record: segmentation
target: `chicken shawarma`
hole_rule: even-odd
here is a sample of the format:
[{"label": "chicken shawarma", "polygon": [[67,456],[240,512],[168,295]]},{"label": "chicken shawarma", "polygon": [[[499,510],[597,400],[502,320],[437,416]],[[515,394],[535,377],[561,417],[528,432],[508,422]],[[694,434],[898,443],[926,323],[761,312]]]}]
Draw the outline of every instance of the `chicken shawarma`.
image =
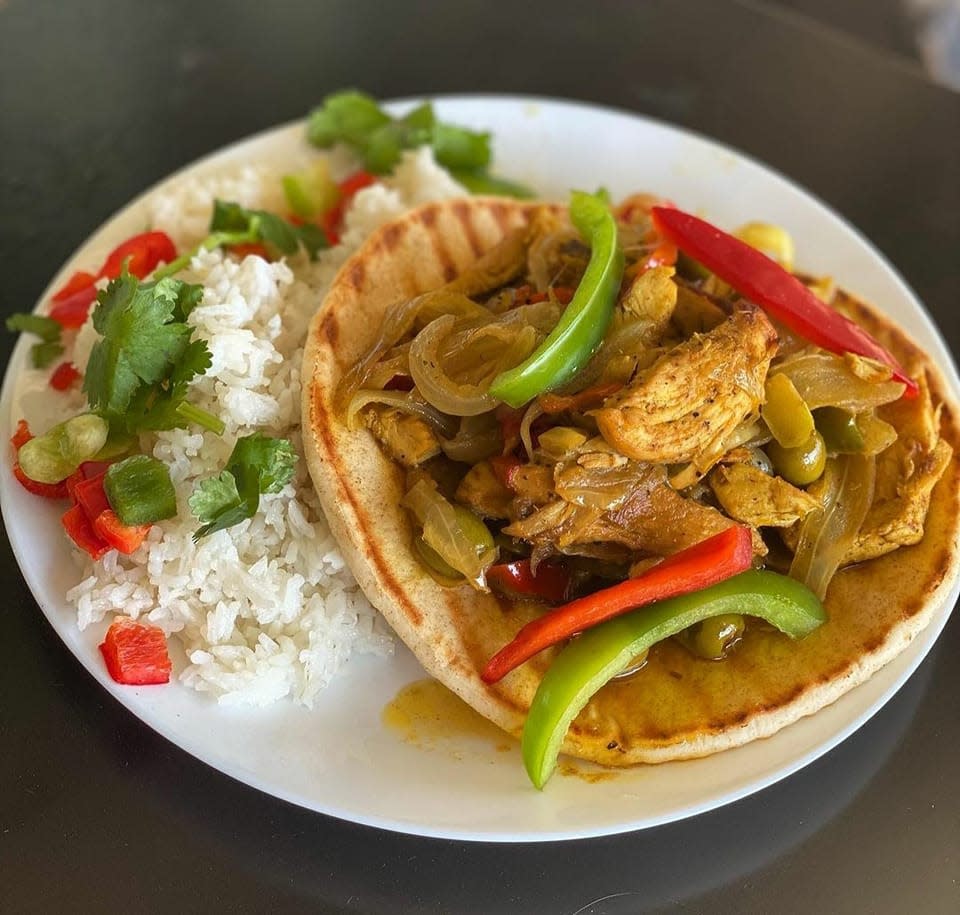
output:
[{"label": "chicken shawarma", "polygon": [[933,364],[896,326],[830,283],[793,275],[789,237],[776,227],[751,224],[734,237],[644,194],[612,207],[598,195],[574,194],[569,207],[485,198],[430,204],[381,229],[345,264],[313,322],[305,355],[304,432],[308,463],[325,510],[360,585],[431,675],[521,741],[528,774],[542,788],[561,752],[613,766],[702,756],[770,734],[833,701],[888,662],[926,625],[957,572],[958,492],[956,411]]}]

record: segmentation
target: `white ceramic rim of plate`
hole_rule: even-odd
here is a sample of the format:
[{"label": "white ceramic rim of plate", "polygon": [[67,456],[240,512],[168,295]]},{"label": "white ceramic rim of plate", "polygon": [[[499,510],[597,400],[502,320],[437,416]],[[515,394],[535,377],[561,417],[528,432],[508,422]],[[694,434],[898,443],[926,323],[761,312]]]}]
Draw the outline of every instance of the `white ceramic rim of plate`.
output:
[{"label": "white ceramic rim of plate", "polygon": [[[114,684],[99,663],[99,653],[82,644],[74,620],[60,607],[42,599],[43,582],[23,574],[42,611],[67,647],[107,692],[150,727],[193,756],[234,779],[289,802],[348,821],[414,835],[475,841],[525,842],[579,839],[632,831],[682,819],[725,805],[768,787],[818,759],[863,725],[895,694],[929,652],[946,623],[960,590],[958,581],[928,627],[897,658],[868,681],[814,718],[848,707],[852,710],[814,745],[725,790],[654,816],[628,816],[621,820],[552,828],[475,830],[357,812],[292,791],[231,760],[223,759],[216,749],[184,737],[173,722],[156,713],[140,692]],[[438,107],[464,111],[471,108],[534,107],[573,117],[609,117],[637,122],[643,128],[672,135],[713,154],[725,155],[784,186],[783,190],[798,196],[836,229],[852,237],[871,259],[871,269],[880,271],[899,293],[914,319],[919,319],[926,349],[933,354],[955,397],[960,397],[960,380],[945,342],[927,312],[899,274],[858,230],[809,192],[775,170],[730,147],[689,130],[625,110],[560,99],[514,95],[466,94],[431,96]],[[303,128],[301,119],[249,136],[196,160],[153,185],[109,218],[74,251],[46,288],[38,301],[43,304],[83,259],[102,254],[133,228],[133,222],[151,195],[190,176],[213,173],[237,163],[242,157]],[[0,435],[9,436],[15,380],[25,365],[29,344],[21,339],[11,357],[0,394]],[[28,566],[26,542],[20,526],[6,524],[11,546],[22,571]],[[16,491],[11,473],[0,474],[0,492],[5,523]],[[764,742],[768,747],[812,719],[805,719]],[[423,99],[398,99],[388,104],[399,110]],[[720,754],[725,758],[750,750],[750,746]],[[537,796],[548,801],[551,791]],[[666,767],[691,765],[667,762]],[[700,765],[718,757],[694,761]],[[589,787],[603,791],[603,783]],[[173,688],[188,689],[178,683]]]}]

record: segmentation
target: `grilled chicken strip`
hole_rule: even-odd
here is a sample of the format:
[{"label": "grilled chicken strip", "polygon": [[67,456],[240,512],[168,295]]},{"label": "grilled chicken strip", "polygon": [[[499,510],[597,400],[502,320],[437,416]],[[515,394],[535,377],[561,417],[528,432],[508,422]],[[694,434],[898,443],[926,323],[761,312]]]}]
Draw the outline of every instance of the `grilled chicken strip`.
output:
[{"label": "grilled chicken strip", "polygon": [[761,310],[754,307],[739,310],[707,334],[697,334],[672,349],[592,413],[606,442],[632,459],[654,463],[685,463],[705,452],[716,451],[735,428],[758,407],[762,399],[766,375],[777,346],[777,333]]},{"label": "grilled chicken strip", "polygon": [[816,498],[779,477],[769,475],[760,469],[747,463],[733,463],[718,466],[710,473],[709,483],[718,501],[726,513],[733,518],[756,527],[766,526],[786,527],[802,519],[812,511],[821,506]]}]

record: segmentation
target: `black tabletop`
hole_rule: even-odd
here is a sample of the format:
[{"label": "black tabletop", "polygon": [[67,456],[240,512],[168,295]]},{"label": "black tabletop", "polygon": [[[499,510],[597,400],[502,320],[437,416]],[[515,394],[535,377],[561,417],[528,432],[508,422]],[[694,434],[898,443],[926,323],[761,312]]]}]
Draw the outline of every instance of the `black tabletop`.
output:
[{"label": "black tabletop", "polygon": [[[960,249],[960,98],[930,85],[911,65],[761,4],[705,0],[500,4],[470,0],[455,2],[124,3],[114,0],[5,0],[0,6],[0,302],[4,314],[30,307],[62,261],[101,221],[139,191],[193,158],[260,129],[300,116],[335,87],[360,86],[381,97],[480,91],[561,96],[621,107],[695,129],[761,158],[816,193],[861,229],[889,258],[926,303],[955,352],[960,348],[958,253]],[[349,824],[296,808],[232,781],[163,740],[108,697],[64,648],[37,608],[5,543],[0,570],[7,595],[0,651],[0,910],[11,912],[124,911],[226,911],[410,913],[610,913],[655,911],[940,913],[960,911],[960,621],[954,619],[909,683],[869,724],[814,765],[749,799],[685,822],[618,837],[545,845],[485,845],[413,838]]]}]

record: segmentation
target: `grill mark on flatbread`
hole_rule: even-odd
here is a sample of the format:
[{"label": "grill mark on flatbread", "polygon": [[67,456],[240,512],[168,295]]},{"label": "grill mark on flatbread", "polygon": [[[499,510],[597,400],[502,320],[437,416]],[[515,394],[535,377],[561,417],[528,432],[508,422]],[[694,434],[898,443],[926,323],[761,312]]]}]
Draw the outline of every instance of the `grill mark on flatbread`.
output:
[{"label": "grill mark on flatbread", "polygon": [[339,333],[337,318],[335,313],[329,312],[324,318],[320,327],[320,331],[324,338],[331,346],[335,347],[338,341]]},{"label": "grill mark on flatbread", "polygon": [[[375,526],[368,520],[357,499],[348,486],[339,486],[340,494],[350,507],[358,525],[358,531],[366,547],[366,555],[373,563],[378,575],[411,623],[415,626],[422,625],[423,617],[417,607],[408,597],[379,548],[375,536]],[[316,410],[311,412],[319,427],[319,431],[326,447],[330,450],[334,445],[331,416],[322,402],[314,402]]]},{"label": "grill mark on flatbread", "polygon": [[473,223],[471,216],[471,211],[466,201],[460,200],[453,203],[452,210],[462,228],[474,257],[478,257],[484,252],[484,246],[482,245]]},{"label": "grill mark on flatbread", "polygon": [[362,292],[366,274],[365,263],[361,260],[356,260],[352,265],[347,276],[350,283],[357,292]]}]

